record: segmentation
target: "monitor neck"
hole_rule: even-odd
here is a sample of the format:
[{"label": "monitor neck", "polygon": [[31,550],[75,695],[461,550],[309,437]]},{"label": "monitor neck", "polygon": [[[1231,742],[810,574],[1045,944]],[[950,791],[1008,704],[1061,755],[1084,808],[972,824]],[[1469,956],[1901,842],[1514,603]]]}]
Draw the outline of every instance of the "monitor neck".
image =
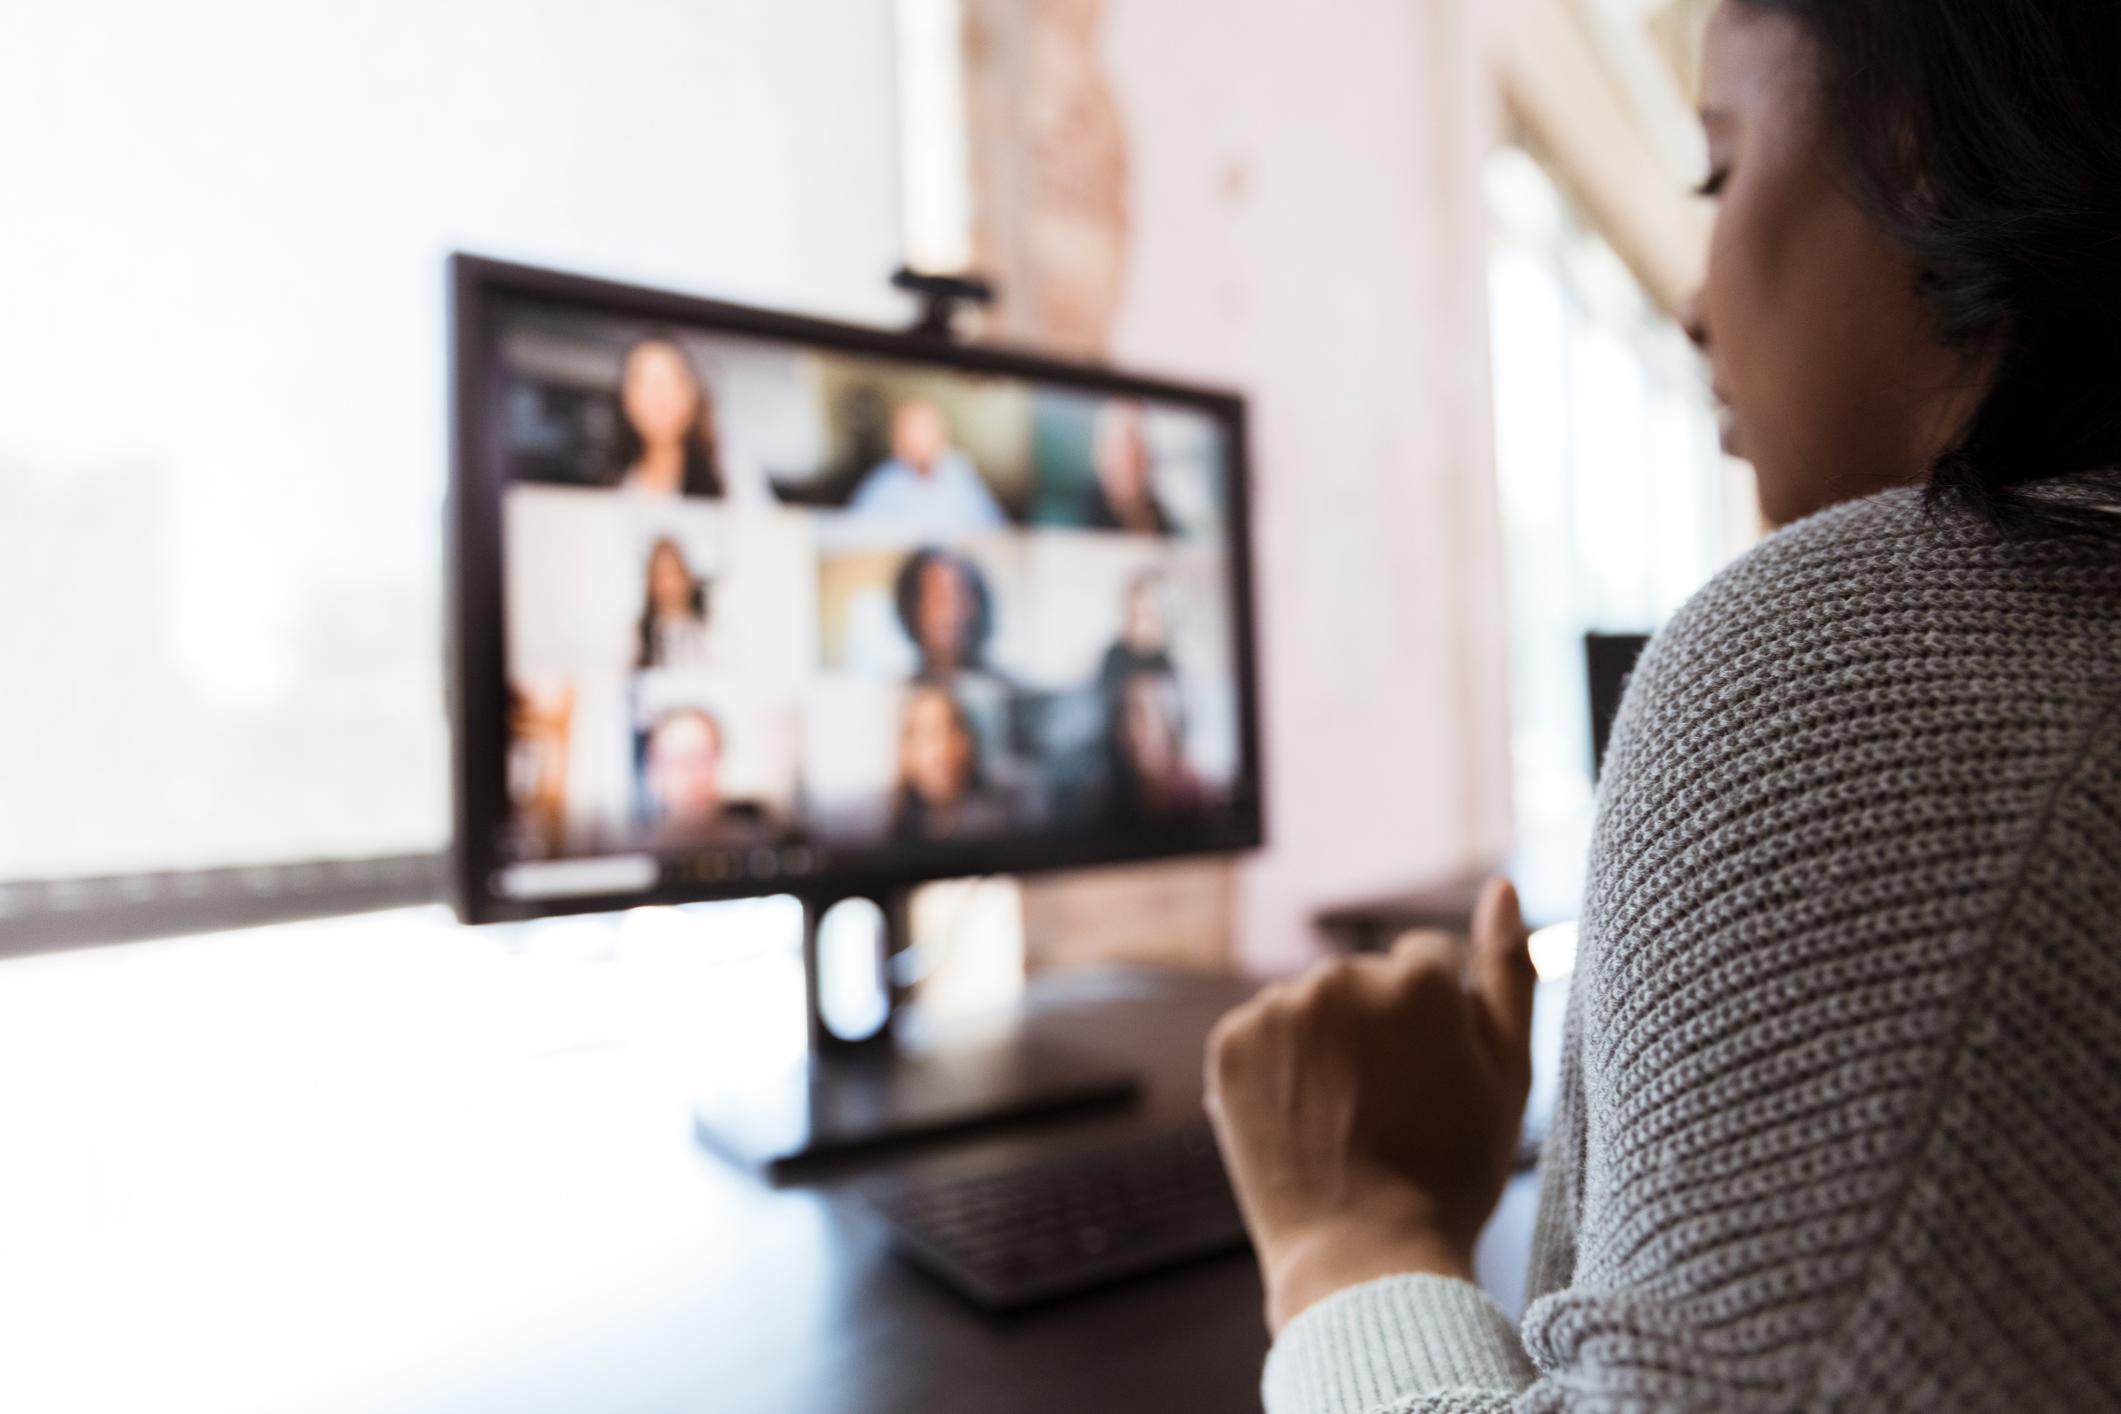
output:
[{"label": "monitor neck", "polygon": [[864,893],[808,895],[802,899],[804,918],[803,951],[808,1039],[812,1054],[822,1057],[880,1053],[893,1047],[893,1024],[905,995],[897,984],[895,960],[912,946],[910,889],[900,886]]}]

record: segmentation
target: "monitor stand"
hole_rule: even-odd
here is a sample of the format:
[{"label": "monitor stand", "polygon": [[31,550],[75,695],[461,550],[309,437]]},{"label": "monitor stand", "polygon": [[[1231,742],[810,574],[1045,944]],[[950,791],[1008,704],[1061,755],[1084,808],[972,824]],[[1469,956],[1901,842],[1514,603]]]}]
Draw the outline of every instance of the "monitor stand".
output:
[{"label": "monitor stand", "polygon": [[[776,1179],[789,1177],[804,1165],[881,1146],[1094,1105],[1126,1103],[1140,1095],[1140,1078],[1132,1070],[1031,1037],[1019,1015],[1005,1031],[970,1034],[925,1030],[892,981],[892,961],[909,943],[907,891],[891,889],[877,898],[804,899],[804,960],[810,1045],[805,1064],[777,1075],[740,1077],[697,1098],[695,1114],[698,1137],[705,1146]],[[869,1034],[850,1037],[833,1028],[850,1010],[843,999],[866,984],[875,987],[870,1014],[855,1021],[880,1021]],[[850,932],[875,934],[867,948],[846,946]]]}]

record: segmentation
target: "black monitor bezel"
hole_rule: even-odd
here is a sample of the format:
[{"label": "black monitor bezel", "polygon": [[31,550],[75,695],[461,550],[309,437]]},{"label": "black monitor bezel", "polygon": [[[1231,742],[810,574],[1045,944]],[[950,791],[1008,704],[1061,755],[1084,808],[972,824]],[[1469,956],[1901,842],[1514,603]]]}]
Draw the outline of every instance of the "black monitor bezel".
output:
[{"label": "black monitor bezel", "polygon": [[[991,346],[978,346],[788,314],[459,253],[447,262],[451,343],[451,461],[447,513],[447,640],[453,763],[454,826],[449,871],[456,910],[468,924],[787,893],[818,899],[884,892],[935,879],[996,874],[1023,874],[1252,850],[1264,843],[1264,799],[1251,532],[1251,484],[1244,400],[1234,393]],[[972,372],[1013,376],[1111,394],[1188,404],[1214,416],[1227,433],[1232,484],[1228,505],[1242,781],[1248,786],[1213,827],[1175,839],[1066,837],[952,845],[929,861],[903,856],[886,865],[842,867],[794,878],[665,884],[646,892],[528,899],[500,896],[489,883],[499,864],[495,830],[511,813],[506,788],[507,706],[500,508],[504,474],[481,411],[498,372],[488,331],[497,304],[514,299],[583,304],[603,313],[708,331],[782,340]]]}]

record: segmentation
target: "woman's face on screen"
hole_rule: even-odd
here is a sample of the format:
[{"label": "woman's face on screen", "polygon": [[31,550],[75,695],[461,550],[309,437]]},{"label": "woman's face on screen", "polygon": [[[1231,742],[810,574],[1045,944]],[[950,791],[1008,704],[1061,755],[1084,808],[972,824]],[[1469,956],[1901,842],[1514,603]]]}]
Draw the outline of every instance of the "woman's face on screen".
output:
[{"label": "woman's face on screen", "polygon": [[1134,583],[1128,591],[1122,638],[1130,648],[1140,653],[1149,653],[1165,648],[1168,636],[1167,627],[1158,585],[1152,581]]},{"label": "woman's face on screen", "polygon": [[692,609],[693,580],[681,554],[673,545],[665,544],[657,547],[651,558],[650,569],[650,595],[658,616],[669,618],[690,616]]},{"label": "woman's face on screen", "polygon": [[1096,425],[1093,448],[1093,467],[1096,477],[1106,496],[1117,507],[1131,506],[1141,500],[1149,487],[1150,455],[1140,411],[1132,405],[1117,404],[1105,408]]},{"label": "woman's face on screen", "polygon": [[947,559],[935,559],[923,566],[919,576],[915,621],[922,656],[929,667],[958,666],[975,611],[974,596],[961,568]]},{"label": "woman's face on screen", "polygon": [[622,411],[644,443],[667,444],[681,440],[693,426],[702,394],[682,353],[667,342],[655,340],[638,345],[629,356],[622,374],[621,397]]},{"label": "woman's face on screen", "polygon": [[1144,672],[1127,680],[1120,702],[1122,743],[1128,761],[1145,780],[1161,784],[1175,777],[1179,763],[1180,746],[1173,687],[1167,680]]},{"label": "woman's face on screen", "polygon": [[917,692],[908,705],[901,746],[902,770],[908,785],[929,804],[948,804],[961,798],[971,786],[972,745],[949,698],[937,691]]},{"label": "woman's face on screen", "polygon": [[1850,196],[1823,100],[1821,57],[1807,29],[1787,15],[1727,0],[1710,21],[1704,54],[1703,119],[1710,157],[1706,193],[1719,200],[1705,282],[1687,312],[1687,327],[1709,358],[1718,399],[1726,405],[1725,448],[1753,463],[1765,517],[1779,525],[1839,502],[1921,479],[1968,409],[1963,390],[1973,383],[1960,359],[1943,347],[1917,293],[1915,269]]}]

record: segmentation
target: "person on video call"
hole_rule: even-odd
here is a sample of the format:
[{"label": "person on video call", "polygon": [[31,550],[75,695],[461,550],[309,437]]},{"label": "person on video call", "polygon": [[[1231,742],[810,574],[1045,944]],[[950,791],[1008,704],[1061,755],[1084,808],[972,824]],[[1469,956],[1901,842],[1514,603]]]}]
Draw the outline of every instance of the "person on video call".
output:
[{"label": "person on video call", "polygon": [[930,684],[914,687],[904,708],[899,747],[898,779],[891,827],[893,839],[902,842],[930,841],[997,832],[1008,825],[1006,804],[984,786],[979,738],[963,705],[950,692]]},{"label": "person on video call", "polygon": [[992,630],[992,595],[983,573],[975,562],[953,551],[929,547],[912,554],[902,565],[895,582],[894,596],[900,624],[917,652],[916,680],[944,685],[967,674],[990,674],[985,661],[986,644]]},{"label": "person on video call", "polygon": [[1710,16],[1700,70],[1712,232],[1704,282],[1683,313],[1726,412],[1725,449],[1750,461],[1767,536],[1669,617],[1636,664],[1606,755],[1559,1040],[1521,1323],[1479,1289],[1475,1247],[1510,1183],[1533,1067],[1537,970],[1514,889],[1498,878],[1480,896],[1467,940],[1424,931],[1271,986],[1217,1025],[1208,1048],[1206,1102],[1264,1281],[1268,1414],[1856,1411],[1984,1413],[2121,1409],[2121,400],[2121,83],[2121,4],[2099,0],[1726,0]]},{"label": "person on video call", "polygon": [[1176,527],[1154,493],[1153,460],[1146,433],[1143,409],[1136,401],[1116,401],[1105,404],[1096,420],[1091,459],[1096,479],[1086,491],[1080,519],[1087,528],[1167,536],[1176,533]]},{"label": "person on video call", "polygon": [[719,720],[703,708],[680,708],[660,715],[648,733],[643,772],[645,791],[655,838],[669,843],[755,838],[763,833],[763,818],[756,803],[727,799],[720,779],[725,738]]},{"label": "person on video call", "polygon": [[637,626],[636,667],[641,669],[662,668],[705,669],[715,665],[709,626],[707,582],[693,575],[680,547],[670,538],[661,538],[653,546],[648,560],[644,604]]},{"label": "person on video call", "polygon": [[655,335],[639,339],[627,350],[621,365],[617,448],[611,476],[620,489],[667,496],[721,497],[726,489],[718,449],[715,413],[711,395],[683,347],[669,336]]},{"label": "person on video call", "polygon": [[906,558],[895,581],[894,595],[900,626],[917,653],[913,682],[947,689],[976,733],[984,757],[1006,774],[1028,749],[1034,730],[1035,710],[1010,677],[987,664],[986,651],[993,627],[993,596],[978,564],[953,551],[928,547]]},{"label": "person on video call", "polygon": [[891,456],[872,469],[858,485],[848,509],[897,521],[921,533],[942,536],[1003,527],[1007,517],[966,454],[951,445],[949,426],[940,408],[925,398],[911,398],[897,406],[891,420]]},{"label": "person on video call", "polygon": [[1167,669],[1145,668],[1128,672],[1118,683],[1109,701],[1110,814],[1119,823],[1165,822],[1200,813],[1207,805],[1207,789],[1186,756],[1182,694],[1175,675]]},{"label": "person on video call", "polygon": [[568,764],[575,699],[573,684],[532,684],[512,682],[508,686],[509,734],[508,780],[512,802],[539,850],[556,851],[564,837],[568,794]]},{"label": "person on video call", "polygon": [[1145,671],[1175,672],[1170,652],[1165,580],[1160,572],[1152,570],[1139,573],[1129,581],[1125,595],[1121,635],[1104,654],[1098,677],[1099,688],[1108,699],[1114,698],[1121,683],[1132,674]]}]

